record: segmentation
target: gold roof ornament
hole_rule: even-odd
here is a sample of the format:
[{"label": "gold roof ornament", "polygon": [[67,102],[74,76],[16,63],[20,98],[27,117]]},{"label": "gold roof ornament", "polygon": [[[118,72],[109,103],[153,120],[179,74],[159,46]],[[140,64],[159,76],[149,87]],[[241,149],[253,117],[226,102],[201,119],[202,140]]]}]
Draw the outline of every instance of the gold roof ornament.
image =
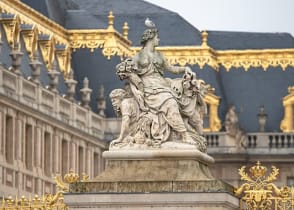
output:
[{"label": "gold roof ornament", "polygon": [[127,22],[125,22],[122,29],[123,29],[123,37],[126,39],[128,39],[128,35],[129,27]]},{"label": "gold roof ornament", "polygon": [[[134,55],[140,48],[135,46],[131,46],[131,42],[128,38],[128,26],[124,23],[123,30],[123,35],[114,29],[114,16],[111,10],[108,16],[108,27],[105,29],[88,29],[68,30],[18,0],[0,0],[0,9],[2,13],[9,14],[9,17],[0,19],[6,34],[7,40],[12,48],[19,39],[19,34],[24,29],[20,29],[21,24],[33,26],[34,30],[23,34],[26,44],[26,49],[31,57],[32,53],[36,46],[36,39],[41,46],[42,42],[36,37],[36,32],[40,35],[45,35],[53,38],[54,44],[62,45],[66,49],[72,52],[80,48],[88,48],[92,52],[98,48],[102,48],[102,54],[109,59],[116,55],[122,58]],[[168,61],[173,65],[178,64],[182,66],[187,65],[198,65],[201,69],[207,65],[217,70],[221,64],[228,72],[232,68],[242,68],[246,71],[252,68],[256,68],[261,67],[264,71],[269,67],[281,67],[283,71],[289,66],[294,67],[294,48],[284,49],[270,49],[226,50],[216,50],[208,46],[207,42],[209,34],[205,31],[202,32],[202,44],[199,46],[174,46],[158,47],[157,49],[163,53]],[[60,69],[67,76],[70,68],[67,64],[69,57],[68,52],[60,52],[58,55],[63,64]],[[52,57],[52,53],[47,53],[44,59],[47,66],[52,64],[49,63]],[[55,53],[56,50],[53,45],[50,49]],[[43,56],[46,49],[42,49]]]},{"label": "gold roof ornament", "polygon": [[283,97],[284,115],[284,117],[282,121],[281,120],[280,129],[284,132],[294,132],[294,86],[290,86],[289,88],[288,86],[288,92],[289,94],[287,96]]},{"label": "gold roof ornament", "polygon": [[238,170],[242,180],[246,182],[239,187],[239,188],[235,190],[235,194],[241,197],[240,204],[240,209],[257,210],[264,210],[268,209],[283,210],[294,209],[294,204],[293,200],[294,196],[294,188],[286,186],[279,188],[272,182],[277,179],[277,175],[279,174],[279,169],[274,166],[270,167],[272,168],[271,173],[267,174],[268,169],[264,166],[258,161],[255,166],[253,166],[249,169],[250,175],[245,170],[247,166],[243,166]]}]

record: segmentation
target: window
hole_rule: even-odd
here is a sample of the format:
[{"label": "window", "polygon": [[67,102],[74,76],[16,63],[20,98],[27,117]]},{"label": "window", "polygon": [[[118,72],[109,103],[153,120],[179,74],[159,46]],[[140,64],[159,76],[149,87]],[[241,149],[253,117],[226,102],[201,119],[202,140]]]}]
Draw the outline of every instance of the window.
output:
[{"label": "window", "polygon": [[5,136],[5,157],[7,162],[12,164],[13,162],[13,119],[12,117],[7,115],[6,118]]},{"label": "window", "polygon": [[33,133],[32,125],[28,124],[26,124],[25,127],[25,145],[24,143],[25,149],[25,164],[26,168],[32,170],[33,166],[33,150],[32,152],[33,144]]},{"label": "window", "polygon": [[69,161],[68,157],[69,153],[68,148],[68,143],[67,141],[63,139],[62,142],[62,174],[64,175],[70,172],[69,171],[68,165],[69,167],[69,162],[67,161]]},{"label": "window", "polygon": [[47,132],[45,132],[44,135],[44,171],[46,176],[50,176],[51,174],[51,156],[52,158],[51,151],[51,134]]},{"label": "window", "polygon": [[94,177],[95,177],[99,174],[99,170],[98,166],[100,165],[100,161],[98,160],[100,160],[99,155],[98,153],[94,153]]},{"label": "window", "polygon": [[79,174],[83,174],[81,173],[85,172],[84,169],[84,148],[81,146],[79,146],[79,155],[78,153],[79,161],[78,159],[79,163],[78,161],[79,165],[78,167],[79,171]]}]

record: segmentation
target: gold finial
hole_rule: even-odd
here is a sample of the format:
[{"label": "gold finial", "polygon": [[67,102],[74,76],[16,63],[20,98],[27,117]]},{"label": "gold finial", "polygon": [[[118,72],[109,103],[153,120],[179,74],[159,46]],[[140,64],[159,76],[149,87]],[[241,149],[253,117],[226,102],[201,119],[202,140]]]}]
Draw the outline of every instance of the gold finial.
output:
[{"label": "gold finial", "polygon": [[108,28],[113,28],[114,22],[114,17],[116,16],[113,16],[113,12],[111,11],[110,10],[108,17],[108,26],[109,24]]},{"label": "gold finial", "polygon": [[204,47],[208,47],[207,41],[208,39],[207,40],[208,34],[204,29],[204,32],[203,30],[201,34],[202,36],[202,45],[200,46]]},{"label": "gold finial", "polygon": [[128,31],[129,29],[128,24],[129,23],[125,22],[123,28],[123,37],[126,39],[128,39]]},{"label": "gold finial", "polygon": [[64,178],[65,182],[70,183],[74,183],[78,181],[79,177],[79,175],[75,173],[74,173],[73,169],[70,169],[70,173],[66,174],[65,174]]},{"label": "gold finial", "polygon": [[14,199],[13,201],[12,196],[9,196],[6,202],[7,202],[7,207],[12,207],[14,203]]}]

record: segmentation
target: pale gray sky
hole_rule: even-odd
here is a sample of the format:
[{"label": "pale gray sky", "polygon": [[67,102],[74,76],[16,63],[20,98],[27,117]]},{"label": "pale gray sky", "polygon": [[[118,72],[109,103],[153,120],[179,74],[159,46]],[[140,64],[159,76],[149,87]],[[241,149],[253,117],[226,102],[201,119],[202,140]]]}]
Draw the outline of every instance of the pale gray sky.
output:
[{"label": "pale gray sky", "polygon": [[194,26],[200,30],[236,31],[259,32],[290,32],[294,37],[294,0],[145,0],[149,2],[170,10],[179,14]]}]

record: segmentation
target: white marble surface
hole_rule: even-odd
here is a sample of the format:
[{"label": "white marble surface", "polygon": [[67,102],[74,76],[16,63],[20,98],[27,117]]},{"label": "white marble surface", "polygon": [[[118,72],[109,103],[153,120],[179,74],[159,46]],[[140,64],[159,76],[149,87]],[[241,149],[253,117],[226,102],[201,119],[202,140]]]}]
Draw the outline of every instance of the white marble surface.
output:
[{"label": "white marble surface", "polygon": [[211,164],[214,163],[214,159],[210,156],[205,153],[203,153],[196,149],[186,149],[182,148],[184,149],[166,149],[134,150],[117,150],[107,151],[103,152],[103,157],[107,160],[133,160],[138,159],[142,160],[153,159],[171,159],[175,158],[179,160],[180,159],[199,160],[197,161],[203,162],[207,164]]},{"label": "white marble surface", "polygon": [[235,210],[239,209],[239,199],[227,193],[218,193],[136,193],[114,194],[64,194],[64,202],[68,205],[70,209],[82,210],[91,209],[123,210],[193,210]]}]

